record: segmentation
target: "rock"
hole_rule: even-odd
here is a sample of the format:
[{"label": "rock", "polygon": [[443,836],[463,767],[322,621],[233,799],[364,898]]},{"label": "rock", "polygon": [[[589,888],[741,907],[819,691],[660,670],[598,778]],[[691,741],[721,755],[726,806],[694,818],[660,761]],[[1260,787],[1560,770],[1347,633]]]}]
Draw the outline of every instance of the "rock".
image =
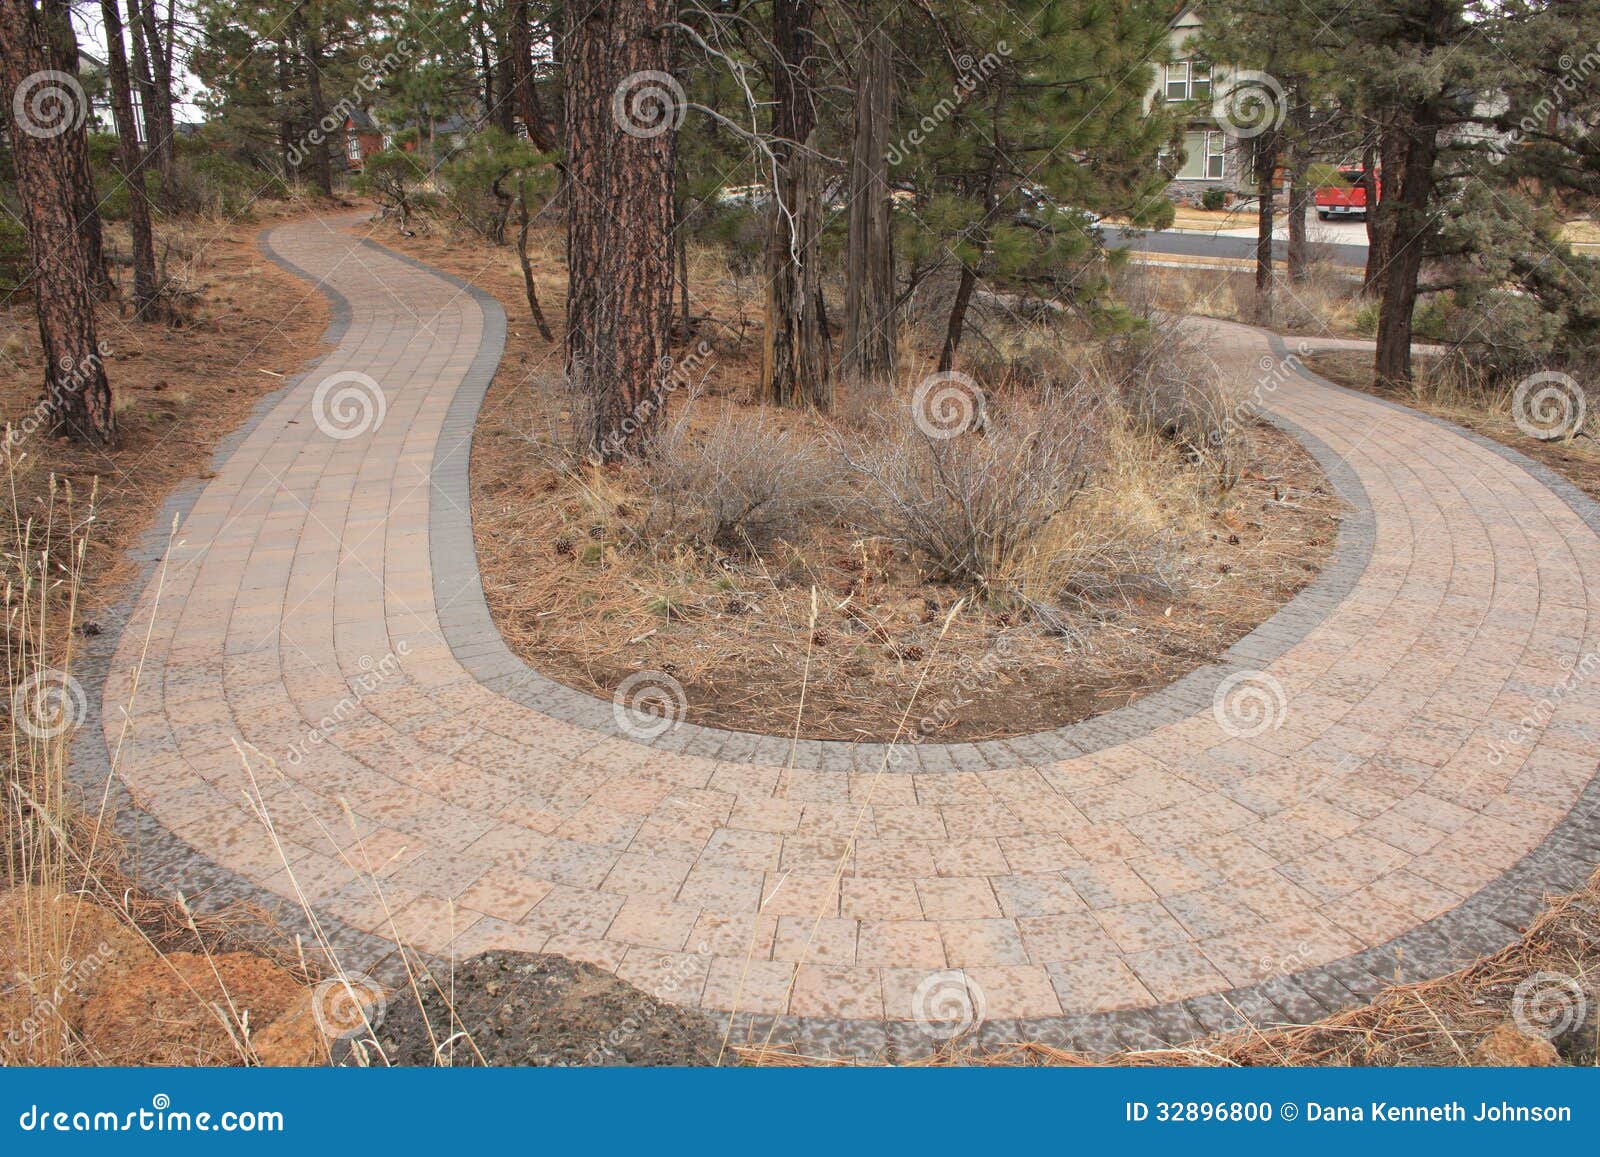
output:
[{"label": "rock", "polygon": [[266,958],[248,953],[227,953],[210,956],[178,951],[141,965],[117,984],[103,988],[85,1007],[81,1026],[86,1045],[100,1063],[128,1065],[223,1065],[244,1063],[249,1052],[245,1041],[283,1016],[301,997],[302,987],[290,973]]},{"label": "rock", "polygon": [[26,1063],[62,1062],[62,1040],[78,1027],[87,1004],[98,992],[121,985],[128,975],[157,958],[155,950],[122,916],[86,897],[31,886],[13,888],[0,895],[0,1020],[7,1024],[16,1061]]},{"label": "rock", "polygon": [[1545,1067],[1562,1065],[1562,1061],[1554,1045],[1546,1039],[1525,1034],[1510,1020],[1500,1024],[1479,1043],[1472,1056],[1473,1064],[1485,1067]]},{"label": "rock", "polygon": [[[558,956],[494,950],[472,958],[421,986],[424,994],[421,1005],[410,996],[391,1005],[377,1035],[386,1057],[394,1064],[435,1065],[434,1044],[463,1031],[446,1063],[466,1065],[709,1065],[717,1062],[722,1037],[702,1013],[659,1000],[604,970]],[[685,974],[685,991],[697,987],[697,974]],[[662,987],[671,987],[670,969]]]}]

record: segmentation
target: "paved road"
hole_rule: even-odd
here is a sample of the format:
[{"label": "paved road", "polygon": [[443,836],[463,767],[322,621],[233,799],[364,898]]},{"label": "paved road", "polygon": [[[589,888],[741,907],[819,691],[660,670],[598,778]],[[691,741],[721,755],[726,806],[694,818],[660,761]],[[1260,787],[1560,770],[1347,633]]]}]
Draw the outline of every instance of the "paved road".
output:
[{"label": "paved road", "polygon": [[734,1017],[735,1029],[834,1053],[924,1052],[946,1020],[978,1019],[989,1039],[1025,1037],[1078,1047],[1146,1046],[1252,1020],[1302,1021],[1357,1002],[1387,981],[1441,973],[1514,938],[1547,891],[1573,887],[1595,859],[1600,686],[1572,675],[1600,643],[1600,511],[1523,460],[1448,426],[1311,378],[1252,328],[1196,320],[1248,406],[1255,397],[1303,438],[1350,504],[1332,563],[1315,584],[1218,662],[1127,708],[1075,726],[1003,742],[901,748],[785,740],[681,724],[650,738],[611,704],[545,680],[506,651],[484,607],[471,541],[466,465],[473,419],[501,350],[504,316],[489,297],[342,231],[347,219],[276,227],[269,246],[340,304],[335,350],[267,405],[184,509],[180,532],[122,630],[103,685],[102,731],[78,749],[87,785],[120,744],[121,825],[143,878],[205,904],[249,898],[340,946],[344,966],[392,969],[395,942],[441,958],[500,948],[553,952],[596,963],[670,1000]]},{"label": "paved road", "polygon": [[[1124,247],[1147,253],[1254,260],[1256,245],[1254,237],[1187,233],[1138,231],[1107,224],[1103,229],[1107,245],[1114,248]],[[1358,267],[1366,265],[1367,249],[1364,245],[1335,242],[1317,242],[1318,249],[1340,264]],[[1276,240],[1273,249],[1279,260],[1286,257],[1287,241]]]}]

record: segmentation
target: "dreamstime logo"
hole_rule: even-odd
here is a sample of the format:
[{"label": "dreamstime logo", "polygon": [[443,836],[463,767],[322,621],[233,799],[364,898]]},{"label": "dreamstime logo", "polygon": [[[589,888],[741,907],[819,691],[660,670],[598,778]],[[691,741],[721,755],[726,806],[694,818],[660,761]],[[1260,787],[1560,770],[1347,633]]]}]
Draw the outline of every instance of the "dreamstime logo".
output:
[{"label": "dreamstime logo", "polygon": [[1281,727],[1287,714],[1287,697],[1282,684],[1269,673],[1254,670],[1235,673],[1222,681],[1215,690],[1213,698],[1213,714],[1220,728],[1231,737],[1247,739]]},{"label": "dreamstime logo", "polygon": [[611,108],[613,119],[626,134],[643,139],[653,138],[675,129],[682,123],[686,109],[686,97],[682,86],[669,72],[646,70],[633,73],[623,78],[612,94]]},{"label": "dreamstime logo", "polygon": [[618,729],[635,740],[650,740],[677,727],[687,712],[687,695],[678,680],[661,671],[649,670],[634,673],[621,680],[613,695],[613,717]]},{"label": "dreamstime logo", "polygon": [[1514,422],[1522,432],[1537,440],[1550,441],[1573,437],[1583,429],[1587,415],[1587,399],[1582,386],[1570,375],[1557,371],[1545,371],[1525,377],[1515,387],[1512,404]]},{"label": "dreamstime logo", "polygon": [[357,972],[325,979],[316,986],[312,994],[312,1012],[319,1029],[330,1039],[344,1040],[376,1028],[382,1023],[387,1007],[385,989],[370,976]]},{"label": "dreamstime logo", "polygon": [[971,377],[957,371],[944,371],[927,376],[916,388],[911,405],[913,419],[919,430],[929,438],[940,440],[950,439],[984,425],[986,411],[986,399],[983,391]]},{"label": "dreamstime logo", "polygon": [[35,739],[51,739],[84,722],[88,712],[88,699],[85,690],[78,680],[66,673],[52,668],[43,668],[30,675],[15,688],[12,697],[12,715],[21,729]]},{"label": "dreamstime logo", "polygon": [[949,120],[999,69],[1011,52],[1008,42],[1001,39],[994,50],[977,59],[965,53],[955,59],[958,74],[951,91],[915,122],[902,138],[890,145],[884,157],[890,165],[899,165],[909,153],[920,148],[942,124]]},{"label": "dreamstime logo", "polygon": [[913,992],[911,1006],[913,1018],[925,1034],[937,1040],[949,1040],[969,1032],[983,1023],[986,1012],[986,999],[981,987],[961,970],[946,970],[932,973],[923,979]]},{"label": "dreamstime logo", "polygon": [[13,95],[12,116],[25,133],[36,138],[49,139],[81,127],[87,118],[89,103],[83,88],[76,77],[62,71],[46,70],[31,74],[23,80]]},{"label": "dreamstime logo", "polygon": [[1587,999],[1582,986],[1570,975],[1540,970],[1523,979],[1515,988],[1512,1001],[1512,1018],[1518,1029],[1526,1035],[1553,1039],[1584,1022],[1587,1014]]},{"label": "dreamstime logo", "polygon": [[80,359],[65,354],[58,360],[58,372],[49,378],[45,396],[38,400],[28,415],[15,425],[8,424],[4,439],[7,445],[16,447],[42,427],[51,425],[55,414],[64,408],[65,400],[79,394],[87,384],[102,371],[106,360],[113,353],[108,343],[101,341],[93,352]]},{"label": "dreamstime logo", "polygon": [[387,681],[399,675],[402,669],[401,659],[410,654],[409,641],[403,639],[380,659],[374,660],[371,655],[362,655],[358,661],[359,673],[351,677],[348,683],[353,693],[344,697],[306,733],[305,739],[290,744],[285,757],[291,765],[300,765],[312,749],[327,741],[340,727],[358,716],[367,698]]},{"label": "dreamstime logo", "polygon": [[1225,90],[1220,92],[1213,103],[1213,114],[1223,129],[1234,136],[1249,139],[1280,128],[1286,115],[1287,102],[1282,84],[1270,74],[1251,70],[1242,70],[1228,75]]},{"label": "dreamstime logo", "polygon": [[386,396],[374,378],[358,371],[340,371],[327,376],[317,386],[312,399],[313,418],[318,428],[329,437],[339,440],[349,439],[379,429],[386,415]]},{"label": "dreamstime logo", "polygon": [[310,150],[335,139],[354,116],[366,108],[372,95],[380,89],[384,81],[415,57],[420,46],[417,41],[404,37],[397,40],[393,49],[380,59],[366,53],[359,58],[360,75],[355,81],[355,91],[338,100],[305,135],[302,139],[291,144],[284,154],[290,165],[297,168],[307,160]]}]

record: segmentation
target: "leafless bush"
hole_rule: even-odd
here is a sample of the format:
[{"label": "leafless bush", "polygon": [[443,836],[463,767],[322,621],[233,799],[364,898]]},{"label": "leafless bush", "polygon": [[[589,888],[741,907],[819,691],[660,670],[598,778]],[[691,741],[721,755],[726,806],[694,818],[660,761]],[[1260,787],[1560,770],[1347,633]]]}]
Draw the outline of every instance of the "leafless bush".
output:
[{"label": "leafless bush", "polygon": [[1053,387],[1032,397],[1015,393],[983,407],[983,417],[952,437],[926,431],[904,408],[890,415],[855,445],[839,438],[835,443],[842,457],[867,489],[856,512],[865,532],[879,534],[927,559],[935,578],[971,586],[987,594],[997,593],[1001,576],[1037,534],[1072,503],[1096,462],[1103,430],[1101,408],[1087,389]]},{"label": "leafless bush", "polygon": [[1238,473],[1239,425],[1219,370],[1199,341],[1176,320],[1158,316],[1149,327],[1107,342],[1095,368],[1122,401],[1136,429],[1178,443],[1196,464],[1209,468],[1224,487],[1232,484]]},{"label": "leafless bush", "polygon": [[785,429],[769,413],[742,414],[726,408],[709,424],[694,422],[693,406],[686,406],[663,429],[648,456],[639,462],[640,476],[649,496],[649,507],[640,529],[640,538],[654,546],[677,540],[726,550],[760,552],[822,520],[837,516],[848,502],[839,463],[820,442]]}]

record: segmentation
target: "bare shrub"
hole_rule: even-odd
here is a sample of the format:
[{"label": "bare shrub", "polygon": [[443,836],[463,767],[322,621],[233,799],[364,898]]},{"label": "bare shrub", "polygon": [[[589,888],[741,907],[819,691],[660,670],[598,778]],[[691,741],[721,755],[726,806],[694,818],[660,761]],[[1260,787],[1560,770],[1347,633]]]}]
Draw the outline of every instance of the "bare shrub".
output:
[{"label": "bare shrub", "polygon": [[654,546],[674,541],[759,553],[825,519],[836,517],[848,502],[839,464],[820,442],[783,428],[772,414],[764,410],[745,415],[727,406],[707,424],[694,421],[694,406],[687,406],[663,428],[648,457],[639,460],[639,473],[650,504],[640,528],[640,539]]},{"label": "bare shrub", "polygon": [[1220,371],[1199,340],[1176,319],[1158,316],[1149,327],[1108,341],[1093,370],[1123,403],[1136,430],[1178,443],[1194,463],[1206,467],[1221,487],[1229,489],[1238,478],[1239,425]]},{"label": "bare shrub", "polygon": [[1102,408],[1086,388],[1052,387],[1030,396],[1014,393],[984,407],[984,420],[951,437],[922,429],[905,408],[891,414],[855,444],[836,438],[837,449],[867,490],[856,512],[864,531],[879,534],[924,558],[937,579],[968,585],[986,594],[996,593],[1002,575],[1038,533],[1072,503],[1097,460],[1103,428]]}]

